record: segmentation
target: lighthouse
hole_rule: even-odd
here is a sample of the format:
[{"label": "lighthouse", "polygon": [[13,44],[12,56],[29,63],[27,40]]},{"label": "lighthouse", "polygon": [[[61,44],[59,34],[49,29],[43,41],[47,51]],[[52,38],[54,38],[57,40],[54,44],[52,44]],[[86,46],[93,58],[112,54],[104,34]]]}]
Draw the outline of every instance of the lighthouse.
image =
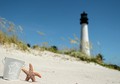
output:
[{"label": "lighthouse", "polygon": [[84,12],[82,13],[81,14],[80,22],[81,26],[81,39],[80,43],[81,41],[80,46],[80,51],[85,54],[89,56],[90,56],[90,49],[89,40],[88,27],[88,20],[87,13]]}]

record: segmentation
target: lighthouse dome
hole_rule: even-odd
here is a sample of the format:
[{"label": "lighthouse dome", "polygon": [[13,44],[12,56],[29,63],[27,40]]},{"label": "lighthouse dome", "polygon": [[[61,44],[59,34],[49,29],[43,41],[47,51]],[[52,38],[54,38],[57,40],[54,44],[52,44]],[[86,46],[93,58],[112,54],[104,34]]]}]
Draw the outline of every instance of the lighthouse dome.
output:
[{"label": "lighthouse dome", "polygon": [[80,24],[86,23],[87,24],[88,24],[88,20],[87,13],[83,12],[81,15]]}]

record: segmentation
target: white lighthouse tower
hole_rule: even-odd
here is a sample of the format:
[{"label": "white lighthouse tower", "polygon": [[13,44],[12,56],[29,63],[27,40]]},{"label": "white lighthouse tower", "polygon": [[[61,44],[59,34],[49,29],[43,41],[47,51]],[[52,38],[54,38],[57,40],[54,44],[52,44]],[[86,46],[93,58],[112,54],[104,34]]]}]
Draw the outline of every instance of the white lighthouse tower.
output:
[{"label": "white lighthouse tower", "polygon": [[90,48],[89,41],[88,28],[88,22],[87,13],[83,12],[81,15],[80,23],[81,25],[81,37],[80,50],[81,52],[89,56],[90,56]]}]

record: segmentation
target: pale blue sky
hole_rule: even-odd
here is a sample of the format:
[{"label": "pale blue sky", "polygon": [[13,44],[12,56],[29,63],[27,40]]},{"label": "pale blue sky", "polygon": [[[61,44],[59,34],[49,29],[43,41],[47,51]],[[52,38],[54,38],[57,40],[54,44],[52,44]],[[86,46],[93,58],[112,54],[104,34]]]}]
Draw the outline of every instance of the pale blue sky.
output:
[{"label": "pale blue sky", "polygon": [[[76,34],[77,37],[80,38],[80,23],[79,25],[80,13],[84,12],[85,10],[88,14],[89,22],[89,32],[90,42],[92,43],[93,47],[92,54],[94,55],[100,52],[104,55],[105,61],[108,63],[112,63],[120,65],[120,15],[120,0],[0,0],[0,17],[6,18],[8,20],[13,22],[17,25],[21,25],[23,28],[24,32],[20,37],[24,42],[29,43],[32,45],[36,44],[40,44],[39,45],[43,42],[48,42],[50,46],[51,45],[55,45],[59,47],[60,48],[64,46],[67,47],[74,47],[79,48],[79,46],[73,45],[72,46],[69,42],[69,38],[73,38],[73,34]],[[42,36],[37,33],[37,31],[40,31],[45,33],[46,34]],[[97,44],[100,43],[100,45]]]}]

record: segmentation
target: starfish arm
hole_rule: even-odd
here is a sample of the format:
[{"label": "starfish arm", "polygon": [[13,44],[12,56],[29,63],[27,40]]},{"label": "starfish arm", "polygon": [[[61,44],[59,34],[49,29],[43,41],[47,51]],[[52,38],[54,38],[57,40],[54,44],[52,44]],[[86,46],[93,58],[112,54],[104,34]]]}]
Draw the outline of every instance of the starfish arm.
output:
[{"label": "starfish arm", "polygon": [[41,75],[39,73],[35,72],[34,71],[35,76],[39,76],[37,77],[41,78]]},{"label": "starfish arm", "polygon": [[32,82],[35,82],[35,76],[34,76],[31,78]]},{"label": "starfish arm", "polygon": [[33,73],[33,67],[31,63],[29,65],[29,71],[32,71]]},{"label": "starfish arm", "polygon": [[27,69],[22,68],[22,70],[26,75],[30,73],[26,70]]},{"label": "starfish arm", "polygon": [[28,81],[29,81],[30,77],[27,76],[25,80]]}]

